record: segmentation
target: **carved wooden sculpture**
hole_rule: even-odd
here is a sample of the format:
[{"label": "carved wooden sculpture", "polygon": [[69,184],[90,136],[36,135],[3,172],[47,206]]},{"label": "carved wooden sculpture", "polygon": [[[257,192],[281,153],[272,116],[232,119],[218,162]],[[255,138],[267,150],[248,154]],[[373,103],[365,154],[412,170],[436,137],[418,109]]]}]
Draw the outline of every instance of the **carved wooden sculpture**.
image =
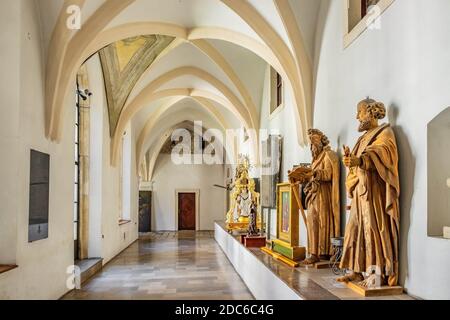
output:
[{"label": "carved wooden sculpture", "polygon": [[251,212],[249,218],[249,223],[247,232],[247,236],[253,237],[255,236],[259,236],[259,231],[257,227],[257,206],[255,202],[253,202],[251,206]]},{"label": "carved wooden sculpture", "polygon": [[360,123],[359,132],[366,132],[361,136],[352,152],[344,146],[345,155],[343,159],[344,164],[350,171],[346,181],[348,195],[352,199],[350,217],[345,233],[344,250],[340,268],[346,268],[352,271],[350,275],[339,278],[339,282],[355,282],[364,287],[370,287],[373,275],[364,280],[363,273],[378,273],[381,277],[381,285],[396,286],[398,281],[399,227],[399,194],[398,155],[395,135],[389,124],[379,125],[378,120],[385,118],[386,110],[383,104],[370,99],[367,99],[359,103],[357,117]]},{"label": "carved wooden sculpture", "polygon": [[305,186],[304,190],[306,195],[307,213],[306,222],[308,237],[308,253],[311,256],[300,264],[304,265],[309,265],[314,264],[322,260],[328,260],[333,254],[333,250],[331,244],[331,239],[340,236],[340,210],[339,187],[339,177],[340,173],[339,164],[339,158],[336,152],[332,151],[330,147],[328,138],[319,130],[312,129],[308,131],[311,146],[311,150],[313,157],[313,162],[311,168],[299,167],[289,173],[290,182],[295,183],[299,182]]}]

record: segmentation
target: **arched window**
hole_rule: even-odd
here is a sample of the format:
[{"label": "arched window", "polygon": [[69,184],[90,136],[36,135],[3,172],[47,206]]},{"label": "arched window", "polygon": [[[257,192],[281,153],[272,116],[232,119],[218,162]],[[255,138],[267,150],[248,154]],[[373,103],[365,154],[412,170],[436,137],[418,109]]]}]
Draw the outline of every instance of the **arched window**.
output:
[{"label": "arched window", "polygon": [[448,147],[448,140],[450,136],[450,107],[441,113],[428,124],[428,216],[428,236],[433,237],[441,237],[444,233],[444,228],[450,227],[450,150]]}]

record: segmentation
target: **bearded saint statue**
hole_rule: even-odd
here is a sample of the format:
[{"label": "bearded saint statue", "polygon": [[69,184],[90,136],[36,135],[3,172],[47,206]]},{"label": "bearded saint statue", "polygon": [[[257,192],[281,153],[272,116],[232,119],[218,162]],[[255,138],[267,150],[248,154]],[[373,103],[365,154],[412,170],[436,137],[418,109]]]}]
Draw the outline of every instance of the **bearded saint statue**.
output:
[{"label": "bearded saint statue", "polygon": [[343,255],[340,267],[351,270],[352,273],[338,279],[339,282],[355,282],[364,287],[369,287],[369,279],[364,278],[363,273],[372,274],[377,270],[381,279],[381,285],[396,286],[398,282],[399,258],[399,225],[400,221],[399,202],[400,191],[398,169],[398,154],[395,136],[391,127],[387,124],[379,125],[378,121],[384,118],[386,114],[385,106],[381,103],[371,99],[365,99],[358,104],[357,118],[360,122],[359,131],[364,133],[357,142],[351,153],[349,147],[344,147],[345,155],[343,159],[344,164],[349,170],[346,185],[348,196],[352,199],[349,222],[346,228]]},{"label": "bearded saint statue", "polygon": [[333,250],[331,244],[331,239],[340,236],[340,214],[339,183],[340,167],[338,154],[330,149],[328,138],[319,130],[315,129],[309,129],[308,134],[311,144],[311,149],[313,160],[311,168],[307,168],[301,167],[289,173],[291,183],[298,182],[304,185],[304,191],[306,195],[307,216],[306,222],[308,241],[308,250],[309,258],[300,263],[303,265],[311,265],[324,260],[329,260],[333,254]]}]

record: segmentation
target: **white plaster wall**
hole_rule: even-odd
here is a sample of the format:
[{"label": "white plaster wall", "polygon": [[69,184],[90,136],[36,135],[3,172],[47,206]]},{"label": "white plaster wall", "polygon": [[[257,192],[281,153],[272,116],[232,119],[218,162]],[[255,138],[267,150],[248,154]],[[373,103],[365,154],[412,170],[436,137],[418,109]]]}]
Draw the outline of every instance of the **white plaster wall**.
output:
[{"label": "white plaster wall", "polygon": [[278,13],[277,8],[273,0],[247,0],[252,5],[274,30],[276,30],[281,39],[282,39],[291,50],[292,46],[289,40],[289,37],[286,31],[282,20]]},{"label": "white plaster wall", "polygon": [[152,224],[153,231],[171,231],[176,230],[177,218],[175,210],[176,202],[175,190],[186,189],[200,190],[200,204],[199,208],[200,222],[200,230],[214,230],[214,221],[225,219],[225,190],[213,187],[214,184],[224,185],[224,171],[222,165],[174,165],[171,160],[171,155],[165,154],[161,154],[157,161],[154,174]]},{"label": "white plaster wall", "polygon": [[[266,70],[261,111],[261,128],[266,129],[268,134],[280,134],[283,138],[283,155],[281,172],[282,170],[282,180],[287,181],[287,171],[291,169],[295,165],[305,162],[311,162],[311,155],[307,152],[308,148],[302,149],[297,142],[294,102],[286,84],[284,85],[283,98],[283,104],[270,116],[270,66],[267,65]],[[260,137],[264,140],[267,135]]]},{"label": "white plaster wall", "polygon": [[317,18],[319,13],[322,0],[289,0],[290,5],[296,18],[296,21],[299,26],[305,45],[309,58],[313,59],[315,48],[315,38],[316,34]]},{"label": "white plaster wall", "polygon": [[64,1],[44,0],[34,0],[39,9],[39,16],[41,23],[40,29],[42,34],[42,42],[44,46],[44,50],[45,54],[47,54],[50,41],[52,36],[53,30],[56,24],[59,14],[63,8]]},{"label": "white plaster wall", "polygon": [[137,171],[132,172],[131,161],[131,152],[132,142],[131,137],[132,135],[131,130],[131,126],[132,125],[128,124],[123,139],[123,143],[122,147],[123,149],[123,155],[122,168],[120,168],[122,171],[122,219],[126,220],[130,220],[131,216],[131,203],[134,199],[132,201],[131,194],[131,175]]},{"label": "white plaster wall", "polygon": [[[119,185],[120,179],[120,166],[112,167],[110,160],[110,145],[111,143],[109,129],[108,109],[103,105],[103,146],[101,149],[103,162],[102,166],[103,170],[102,175],[102,234],[103,238],[102,245],[102,256],[104,265],[126,248],[138,238],[138,184],[135,166],[135,149],[134,144],[129,152],[131,152],[131,174],[131,178],[130,182],[131,190],[130,215],[130,222],[119,226],[119,221],[123,215],[120,211],[120,201],[121,197]],[[131,130],[131,141],[135,141],[135,135],[134,130]],[[101,88],[93,88],[92,92],[103,92]]]},{"label": "white plaster wall", "polygon": [[[2,131],[1,148],[8,162],[0,166],[8,170],[1,173],[2,180],[7,182],[14,178],[9,199],[5,199],[6,209],[16,217],[17,227],[11,220],[11,232],[15,234],[17,246],[12,245],[19,267],[0,276],[0,299],[57,299],[66,292],[66,268],[73,263],[73,127],[73,112],[66,112],[64,116],[64,129],[61,144],[56,144],[48,141],[44,136],[43,62],[38,13],[33,0],[23,0],[4,3],[2,9],[1,30],[8,34],[1,33],[1,40],[11,38],[6,49],[2,47],[2,63],[11,65],[2,70],[9,79],[2,82],[2,97],[6,97],[6,105],[2,104],[2,128],[11,129],[8,133]],[[49,214],[49,238],[28,244],[29,161],[31,148],[50,154],[50,191]],[[2,241],[9,238],[2,233]],[[2,203],[5,194],[2,189]]]},{"label": "white plaster wall", "polygon": [[[43,41],[45,48],[45,52],[47,53],[49,43],[53,34],[53,31],[58,19],[60,12],[66,12],[68,5],[65,5],[65,0],[33,0],[39,8],[40,17],[41,23],[41,29]],[[85,23],[93,14],[106,0],[89,0],[84,3],[81,7],[81,22]],[[75,33],[77,32],[72,32],[72,37]]]},{"label": "white plaster wall", "polygon": [[[0,147],[5,151],[0,158],[0,173],[5,187],[1,188],[0,193],[0,203],[2,203],[2,210],[0,214],[0,233],[2,236],[0,243],[0,263],[7,264],[14,264],[16,261],[16,246],[17,216],[18,212],[17,201],[15,196],[18,192],[18,184],[17,177],[19,173],[19,169],[16,162],[18,156],[20,101],[20,64],[21,24],[20,15],[21,5],[20,1],[9,1],[4,3],[0,15],[0,37],[4,43],[9,45],[2,45],[0,52],[0,67],[2,71],[0,74],[0,81],[3,85],[0,88]],[[3,277],[0,276],[0,282]]]},{"label": "white plaster wall", "polygon": [[264,75],[266,62],[251,51],[228,42],[219,40],[210,40],[209,41],[224,57],[244,84],[253,100],[253,101],[257,108],[258,115],[260,114],[260,110],[259,106],[262,98],[262,93],[264,81]]},{"label": "white plaster wall", "polygon": [[342,37],[342,14],[344,1],[325,1],[321,13],[327,15],[326,24],[318,28],[324,30],[323,37],[319,33],[317,53],[318,67],[315,106],[315,126],[325,130],[334,146],[343,144],[354,145],[357,138],[356,103],[367,96],[383,101],[389,109],[389,121],[394,127],[399,146],[401,185],[401,280],[409,293],[424,298],[450,299],[450,241],[427,237],[427,123],[450,104],[450,93],[447,86],[450,81],[450,42],[446,40],[450,31],[448,20],[450,2],[445,0],[425,1],[398,0],[381,16],[381,29],[367,31],[344,51]]}]

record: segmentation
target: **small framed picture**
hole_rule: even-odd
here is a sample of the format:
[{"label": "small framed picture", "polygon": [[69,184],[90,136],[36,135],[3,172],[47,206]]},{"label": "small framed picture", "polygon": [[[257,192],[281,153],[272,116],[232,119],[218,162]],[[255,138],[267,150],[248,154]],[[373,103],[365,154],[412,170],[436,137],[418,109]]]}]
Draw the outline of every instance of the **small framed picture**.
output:
[{"label": "small framed picture", "polygon": [[290,183],[286,183],[284,184],[277,184],[277,238],[278,239],[287,243],[294,246],[298,244],[298,233],[299,229],[298,222],[299,209],[295,198],[294,191]]}]

